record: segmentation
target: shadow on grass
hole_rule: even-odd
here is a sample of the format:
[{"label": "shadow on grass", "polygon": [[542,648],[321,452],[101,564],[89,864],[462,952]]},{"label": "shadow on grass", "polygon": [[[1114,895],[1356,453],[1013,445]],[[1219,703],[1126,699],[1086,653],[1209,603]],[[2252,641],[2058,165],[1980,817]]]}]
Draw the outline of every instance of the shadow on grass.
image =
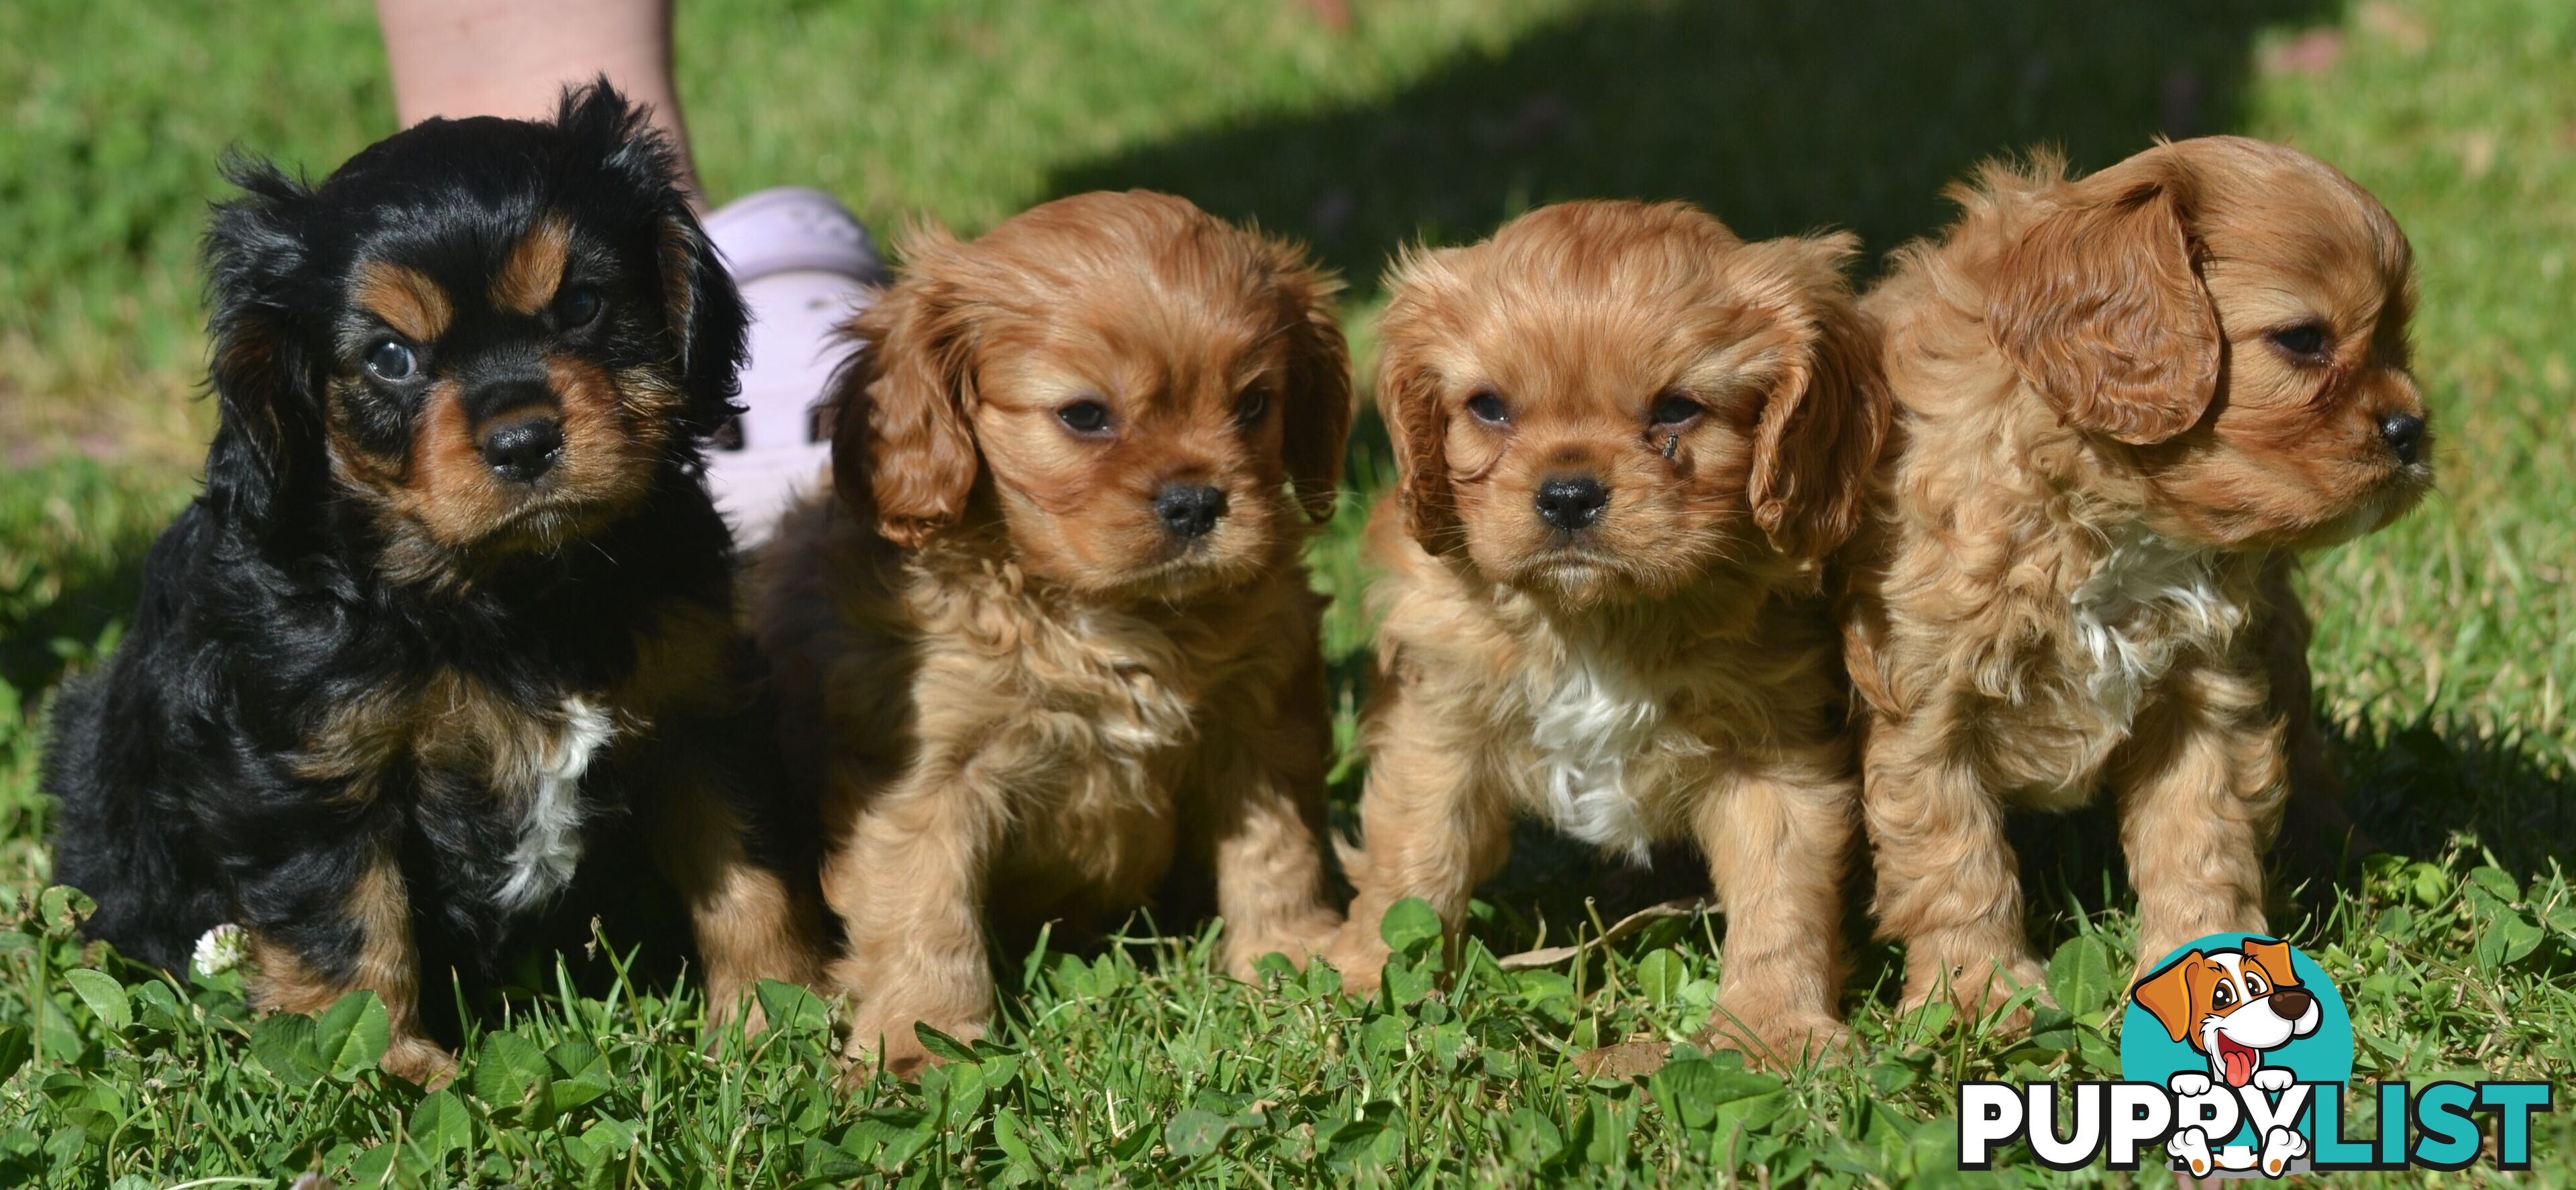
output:
[{"label": "shadow on grass", "polygon": [[1949,213],[1938,192],[1979,159],[2040,144],[2060,144],[2080,167],[2099,168],[2147,146],[2152,136],[2224,132],[2240,125],[2253,36],[2262,28],[2311,24],[2335,15],[2337,0],[2199,0],[2163,5],[2066,5],[2037,0],[1879,0],[1824,4],[1660,2],[1605,4],[1544,27],[1493,56],[1466,54],[1384,101],[1259,117],[1063,169],[1050,180],[1055,193],[1141,186],[1185,195],[1213,212],[1305,238],[1367,293],[1392,251],[1419,236],[1438,243],[1475,238],[1527,207],[1575,197],[1686,199],[1702,204],[1749,238],[1844,226],[1863,233],[1872,256],[1939,225]]},{"label": "shadow on grass", "polygon": [[0,677],[28,697],[28,711],[73,661],[85,658],[110,625],[130,618],[139,593],[145,557],[154,538],[194,493],[194,476],[114,466],[68,456],[27,466],[0,483]]},{"label": "shadow on grass", "polygon": [[[2491,737],[2466,724],[2422,718],[2406,724],[2364,724],[2331,732],[2335,770],[2345,782],[2345,809],[2376,851],[2436,861],[2460,842],[2484,854],[2521,884],[2546,875],[2576,849],[2576,764],[2513,736]],[[1664,899],[1707,895],[1704,867],[1688,847],[1658,850],[1652,869],[1639,870],[1608,860],[1534,822],[1518,829],[1512,863],[1482,894],[1498,907],[1497,946],[1524,945],[1535,922],[1547,921],[1551,945],[1594,910],[1605,922]],[[2106,797],[2067,815],[2016,813],[2007,819],[2007,837],[2017,853],[2034,947],[2044,959],[2078,933],[2080,920],[2134,907],[2135,899],[2119,840],[2117,812]],[[2293,870],[2296,862],[2276,857],[2275,929],[2295,934],[2341,892],[2357,890],[2362,864],[2350,861],[2334,872]],[[1873,943],[1858,948],[1854,988],[1882,978],[1891,997],[1903,969],[1888,947]],[[1869,937],[1867,875],[1856,873],[1846,930],[1854,941]]]},{"label": "shadow on grass", "polygon": [[2546,872],[2576,852],[2576,758],[2550,755],[2516,731],[2493,737],[2468,724],[2427,717],[2403,724],[2364,722],[2332,733],[2348,781],[2347,807],[2354,820],[2388,852],[2419,858],[2438,857],[2456,837],[2471,839],[2521,882]]}]

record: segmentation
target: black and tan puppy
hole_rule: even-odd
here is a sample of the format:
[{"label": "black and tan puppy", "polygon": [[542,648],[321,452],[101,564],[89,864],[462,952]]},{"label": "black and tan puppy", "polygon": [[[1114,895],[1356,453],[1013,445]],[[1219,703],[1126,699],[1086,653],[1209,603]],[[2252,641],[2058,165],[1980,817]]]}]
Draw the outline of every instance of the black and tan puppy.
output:
[{"label": "black and tan puppy", "polygon": [[158,540],[132,631],[109,668],[64,695],[44,781],[60,804],[55,875],[100,903],[88,929],[131,955],[177,970],[202,934],[230,922],[247,931],[261,1007],[308,1012],[361,987],[382,997],[395,1023],[386,1068],[417,1080],[453,1064],[419,1023],[423,972],[490,973],[511,933],[551,905],[630,808],[688,907],[719,1021],[756,978],[812,979],[818,947],[788,818],[758,799],[778,786],[751,769],[766,728],[743,721],[746,652],[732,624],[732,545],[699,479],[701,439],[729,414],[746,322],[738,298],[674,183],[673,158],[637,111],[604,85],[567,94],[555,121],[433,120],[376,144],[314,188],[258,164],[229,171],[246,196],[217,208],[207,243],[214,389],[221,407],[203,494]]}]

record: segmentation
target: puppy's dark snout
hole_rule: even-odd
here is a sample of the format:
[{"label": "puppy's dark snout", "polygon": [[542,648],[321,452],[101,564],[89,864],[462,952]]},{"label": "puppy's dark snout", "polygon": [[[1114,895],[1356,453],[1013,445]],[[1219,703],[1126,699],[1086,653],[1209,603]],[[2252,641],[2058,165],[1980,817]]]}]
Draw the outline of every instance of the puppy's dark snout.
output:
[{"label": "puppy's dark snout", "polygon": [[2419,417],[2406,414],[2391,414],[2380,419],[2378,426],[2380,434],[2396,454],[2401,464],[2411,465],[2417,461],[2422,451],[2426,423]]},{"label": "puppy's dark snout", "polygon": [[1553,527],[1570,532],[1587,527],[1595,522],[1608,501],[1609,494],[1606,488],[1591,475],[1578,476],[1551,476],[1541,483],[1534,498],[1536,511],[1542,520]]},{"label": "puppy's dark snout", "polygon": [[1159,490],[1153,503],[1155,514],[1170,533],[1183,538],[1197,538],[1210,533],[1227,510],[1227,496],[1221,489],[1197,484],[1175,482],[1166,484]]},{"label": "puppy's dark snout", "polygon": [[533,482],[550,470],[561,453],[564,441],[560,423],[552,417],[535,417],[510,421],[489,430],[481,439],[479,450],[487,464],[500,478],[519,483]]},{"label": "puppy's dark snout", "polygon": [[2315,999],[2311,994],[2296,988],[2278,988],[2271,993],[2272,1007],[2276,1014],[2287,1020],[2294,1020],[2304,1015]]}]

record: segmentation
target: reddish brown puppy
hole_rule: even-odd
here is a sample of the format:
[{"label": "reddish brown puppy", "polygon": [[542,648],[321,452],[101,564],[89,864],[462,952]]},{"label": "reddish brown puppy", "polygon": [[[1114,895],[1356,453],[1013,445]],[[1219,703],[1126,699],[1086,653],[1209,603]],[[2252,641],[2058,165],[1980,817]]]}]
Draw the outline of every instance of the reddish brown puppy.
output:
[{"label": "reddish brown puppy", "polygon": [[788,745],[821,775],[829,835],[824,887],[850,932],[838,982],[859,999],[850,1048],[908,1070],[927,1059],[915,1022],[964,1038],[979,1035],[993,999],[983,936],[988,912],[1004,928],[1124,912],[1144,902],[1174,864],[1214,874],[1232,972],[1273,951],[1301,960],[1339,924],[1325,893],[1319,838],[1330,739],[1312,595],[1299,554],[1333,504],[1351,407],[1347,355],[1328,297],[1337,288],[1290,247],[1222,224],[1178,198],[1139,192],[1075,196],[1030,210],[970,243],[926,231],[908,245],[905,277],[851,327],[867,345],[843,377],[834,447],[837,494],[789,515],[764,557],[757,629],[797,721]]},{"label": "reddish brown puppy", "polygon": [[1858,798],[1831,618],[1818,595],[1819,559],[1850,533],[1887,416],[1871,340],[1838,271],[1855,247],[1850,236],[1746,242],[1689,206],[1588,202],[1540,209],[1473,247],[1411,254],[1394,272],[1378,397],[1397,450],[1402,486],[1371,523],[1381,672],[1364,731],[1372,762],[1361,807],[1365,851],[1346,860],[1358,897],[1329,955],[1355,986],[1375,987],[1388,951],[1378,927],[1393,902],[1423,897],[1456,929],[1473,889],[1502,865],[1515,812],[1529,810],[1608,852],[1640,856],[1656,841],[1692,840],[1704,851],[1728,923],[1717,1033],[1762,1057],[1791,1061],[1837,1037],[1839,893]]},{"label": "reddish brown puppy", "polygon": [[1908,1003],[1944,994],[1975,1010],[2040,977],[2001,820],[2007,808],[2071,809],[2106,790],[2119,801],[2122,839],[2139,895],[2142,964],[2208,932],[2264,930],[2262,858],[2292,786],[2322,783],[2304,652],[2308,625],[2287,584],[2294,555],[2378,529],[2409,509],[2430,485],[2430,440],[2405,336],[2415,299],[2409,244],[2384,208],[2329,165],[2281,146],[2226,136],[2163,145],[2077,181],[2047,157],[2025,170],[1994,165],[1956,192],[1965,214],[1944,236],[1900,251],[1894,273],[1864,304],[1885,326],[1885,367],[1900,413],[1873,520],[1851,549],[1850,665],[1868,702],[1866,815],[1876,854],[1880,925],[1908,945]]}]

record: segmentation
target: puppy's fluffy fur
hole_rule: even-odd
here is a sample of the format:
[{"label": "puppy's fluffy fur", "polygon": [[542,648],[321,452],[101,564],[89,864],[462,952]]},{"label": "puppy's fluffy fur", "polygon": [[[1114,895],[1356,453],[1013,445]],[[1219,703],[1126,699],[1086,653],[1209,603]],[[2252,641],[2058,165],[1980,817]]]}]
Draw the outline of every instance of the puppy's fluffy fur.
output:
[{"label": "puppy's fluffy fur", "polygon": [[1908,945],[1908,1001],[1948,992],[1972,1008],[2040,972],[2021,925],[2022,900],[2000,820],[2006,807],[2070,808],[2110,788],[2140,900],[2142,962],[2207,932],[2264,929],[2262,857],[2289,787],[2318,763],[2304,652],[2307,624],[2287,585],[2292,555],[2376,529],[2411,507],[2430,482],[2423,404],[2409,371],[2406,325],[2415,300],[2408,242],[2378,202],[2330,167],[2286,148],[2232,137],[2164,144],[2081,181],[2044,156],[2024,170],[1992,165],[1954,193],[1965,213],[1942,238],[1909,246],[1864,305],[1885,327],[1885,366],[1900,412],[1872,523],[1853,544],[1848,659],[1867,700],[1866,815],[1876,852],[1880,925]]},{"label": "puppy's fluffy fur", "polygon": [[1379,404],[1396,446],[1402,485],[1373,519],[1380,675],[1364,731],[1372,762],[1361,806],[1364,848],[1346,859],[1358,896],[1329,956],[1355,986],[1375,986],[1386,954],[1379,921],[1397,899],[1424,897],[1455,930],[1473,889],[1502,864],[1514,811],[1528,810],[1609,851],[1641,856],[1652,842],[1689,839],[1703,850],[1728,921],[1718,1034],[1765,1057],[1791,1060],[1837,1033],[1839,895],[1857,796],[1831,619],[1818,594],[1819,559],[1849,535],[1888,416],[1871,339],[1839,272],[1855,248],[1851,236],[1744,243],[1711,217],[1685,206],[1583,201],[1534,211],[1478,246],[1410,254],[1394,271],[1379,381]]},{"label": "puppy's fluffy fur", "polygon": [[866,345],[841,379],[834,452],[836,494],[793,512],[763,556],[756,629],[793,707],[788,746],[822,781],[829,838],[824,887],[850,935],[838,982],[859,998],[850,1046],[906,1070],[925,1060],[913,1023],[973,1038],[990,1010],[985,911],[1004,927],[1122,912],[1143,902],[1176,862],[1214,872],[1230,970],[1276,950],[1301,960],[1339,924],[1325,897],[1319,842],[1330,734],[1316,637],[1320,600],[1309,591],[1299,551],[1332,507],[1351,408],[1347,354],[1328,299],[1336,287],[1288,246],[1223,225],[1178,198],[1137,192],[1070,197],[1024,212],[971,243],[924,231],[907,246],[905,276],[850,328]]},{"label": "puppy's fluffy fur", "polygon": [[376,992],[392,1018],[388,1070],[422,1079],[451,1064],[420,1023],[423,972],[492,978],[517,937],[562,894],[632,877],[575,877],[631,848],[598,844],[639,808],[664,868],[689,901],[718,1020],[758,978],[811,979],[820,973],[809,863],[757,743],[767,730],[739,696],[749,649],[734,630],[729,536],[697,477],[699,439],[728,413],[745,329],[741,305],[677,186],[671,157],[637,111],[604,85],[567,96],[555,121],[431,120],[364,151],[316,188],[250,164],[232,171],[248,194],[217,209],[207,248],[219,427],[207,460],[206,490],[150,552],[136,624],[104,674],[71,687],[58,707],[45,787],[61,801],[55,873],[99,902],[88,929],[131,955],[179,971],[200,934],[224,922],[248,929],[262,1007],[314,1012],[353,988]]}]

